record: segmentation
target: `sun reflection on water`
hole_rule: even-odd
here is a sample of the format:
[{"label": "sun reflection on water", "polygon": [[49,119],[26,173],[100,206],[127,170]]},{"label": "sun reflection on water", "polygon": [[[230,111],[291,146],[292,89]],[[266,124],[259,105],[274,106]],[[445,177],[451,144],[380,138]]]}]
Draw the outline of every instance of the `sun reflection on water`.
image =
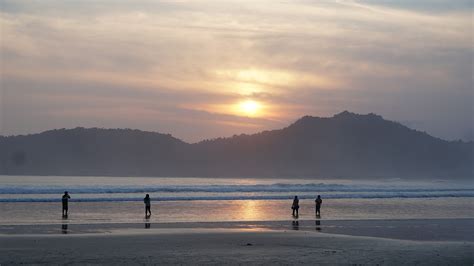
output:
[{"label": "sun reflection on water", "polygon": [[238,216],[243,220],[257,220],[261,219],[264,215],[262,213],[263,209],[262,208],[262,203],[261,201],[253,200],[244,200],[239,202],[238,209],[239,214]]}]

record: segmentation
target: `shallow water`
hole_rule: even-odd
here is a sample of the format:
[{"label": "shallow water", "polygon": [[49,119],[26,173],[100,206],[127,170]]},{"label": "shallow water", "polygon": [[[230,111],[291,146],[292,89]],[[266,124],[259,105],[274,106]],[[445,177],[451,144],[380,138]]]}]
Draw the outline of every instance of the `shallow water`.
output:
[{"label": "shallow water", "polygon": [[[474,218],[473,198],[435,198],[433,199],[339,199],[325,200],[322,209],[321,219],[331,220],[352,219],[397,219],[450,218]],[[200,222],[243,221],[263,221],[286,220],[292,219],[290,206],[292,201],[280,200],[231,200],[227,201],[176,201],[154,202],[152,206],[152,215],[148,220],[153,223],[164,222]],[[70,202],[68,218],[64,219],[61,215],[61,203],[42,202],[22,203],[0,203],[0,224],[27,224],[50,223],[129,223],[142,222],[144,218],[144,206],[139,202]],[[312,200],[301,200],[299,220],[315,219],[314,206]]]},{"label": "shallow water", "polygon": [[[260,221],[275,221],[292,219],[290,206],[294,195],[299,195],[301,204],[299,220],[314,219],[314,198],[318,193],[323,197],[322,220],[369,219],[461,218],[474,218],[474,186],[467,184],[448,184],[444,182],[404,182],[394,181],[379,183],[370,181],[362,182],[354,182],[346,180],[223,179],[201,178],[136,178],[114,177],[36,177],[0,176],[0,224],[75,223],[141,223],[144,219],[144,205],[142,200],[146,192],[152,196],[152,215],[149,220],[154,223],[181,222]],[[61,217],[61,195],[64,190],[68,190],[72,198],[67,219]]]},{"label": "shallow water", "polygon": [[288,179],[235,179],[213,178],[149,178],[127,177],[73,177],[51,176],[0,176],[0,202],[59,202],[61,194],[67,190],[73,196],[72,201],[78,202],[133,201],[142,201],[144,194],[149,193],[153,200],[160,201],[225,200],[267,200],[290,199],[296,194],[302,199],[313,199],[317,194],[321,194],[325,199],[390,198],[421,198],[474,197],[474,182],[468,183],[453,183],[444,181],[428,182],[403,182],[396,180],[380,182],[370,181],[328,180]]}]

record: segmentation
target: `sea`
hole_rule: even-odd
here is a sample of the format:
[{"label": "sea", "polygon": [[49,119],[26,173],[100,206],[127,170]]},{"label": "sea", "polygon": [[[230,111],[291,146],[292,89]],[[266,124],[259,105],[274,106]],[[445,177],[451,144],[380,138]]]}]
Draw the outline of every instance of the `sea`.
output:
[{"label": "sea", "polygon": [[403,181],[399,179],[386,180],[379,182],[371,180],[361,181],[334,179],[320,179],[215,178],[135,177],[48,176],[0,176],[0,225],[11,225],[60,224],[65,222],[61,212],[61,195],[67,190],[71,197],[67,220],[68,224],[141,223],[146,215],[143,200],[145,194],[149,194],[152,200],[152,216],[146,219],[153,223],[200,222],[265,221],[284,221],[292,219],[291,208],[293,196],[298,196],[300,200],[299,220],[315,219],[315,197],[320,194],[323,201],[320,219],[331,220],[410,219],[455,219],[474,218],[474,182],[454,182],[447,180],[425,181]]}]

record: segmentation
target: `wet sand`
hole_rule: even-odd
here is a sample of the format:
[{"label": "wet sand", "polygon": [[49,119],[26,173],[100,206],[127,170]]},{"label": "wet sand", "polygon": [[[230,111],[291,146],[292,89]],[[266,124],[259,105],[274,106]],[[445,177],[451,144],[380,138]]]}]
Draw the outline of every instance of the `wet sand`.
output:
[{"label": "wet sand", "polygon": [[127,224],[107,224],[101,225],[69,224],[14,226],[0,226],[0,265],[21,264],[102,264],[125,265],[150,264],[204,264],[209,265],[238,264],[371,264],[472,265],[474,248],[472,229],[472,219],[462,219],[456,220],[441,219],[431,220],[318,221],[301,221],[213,223]]},{"label": "wet sand", "polygon": [[198,222],[156,223],[144,218],[142,223],[97,223],[93,224],[75,223],[65,219],[61,224],[15,225],[0,225],[0,235],[16,235],[73,234],[108,234],[132,230],[137,233],[149,233],[149,229],[225,229],[229,230],[278,231],[303,231],[358,236],[363,236],[403,240],[426,241],[467,241],[474,242],[474,219],[465,218],[461,219],[411,219],[389,220],[381,219],[359,220],[333,220],[317,219],[313,220],[295,219],[283,221],[246,221],[224,222]]},{"label": "wet sand", "polygon": [[20,264],[71,264],[75,265],[94,264],[126,265],[149,264],[190,264],[194,265],[251,264],[312,264],[389,264],[398,265],[403,264],[440,265],[473,265],[473,242],[426,242],[347,236],[301,231],[257,231],[222,229],[151,229],[145,234],[132,231],[108,234],[46,235],[38,236],[26,235],[0,236],[0,261],[1,265]]}]

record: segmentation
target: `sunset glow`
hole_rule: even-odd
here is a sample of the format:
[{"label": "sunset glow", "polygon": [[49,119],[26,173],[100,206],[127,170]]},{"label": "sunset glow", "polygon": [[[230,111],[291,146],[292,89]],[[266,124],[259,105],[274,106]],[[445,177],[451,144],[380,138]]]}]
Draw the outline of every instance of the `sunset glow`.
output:
[{"label": "sunset glow", "polygon": [[248,1],[121,1],[108,6],[101,2],[61,1],[47,0],[37,2],[4,0],[0,14],[1,34],[0,55],[2,59],[0,104],[0,135],[33,133],[54,128],[92,127],[131,128],[170,133],[174,136],[192,142],[215,137],[280,128],[305,115],[330,116],[345,110],[361,113],[373,112],[398,121],[408,120],[415,128],[446,139],[473,140],[472,119],[472,6],[466,1],[437,1],[423,4],[418,1],[303,1],[277,2],[265,0]]},{"label": "sunset glow", "polygon": [[242,102],[239,104],[240,111],[241,111],[243,115],[250,116],[256,116],[258,115],[260,110],[261,110],[261,104],[255,101],[251,100],[247,100]]},{"label": "sunset glow", "polygon": [[474,245],[472,230],[474,198],[474,0],[224,0],[0,0],[0,211],[0,264],[72,264],[123,265],[292,264],[304,265],[347,264],[455,265],[472,264]]}]

